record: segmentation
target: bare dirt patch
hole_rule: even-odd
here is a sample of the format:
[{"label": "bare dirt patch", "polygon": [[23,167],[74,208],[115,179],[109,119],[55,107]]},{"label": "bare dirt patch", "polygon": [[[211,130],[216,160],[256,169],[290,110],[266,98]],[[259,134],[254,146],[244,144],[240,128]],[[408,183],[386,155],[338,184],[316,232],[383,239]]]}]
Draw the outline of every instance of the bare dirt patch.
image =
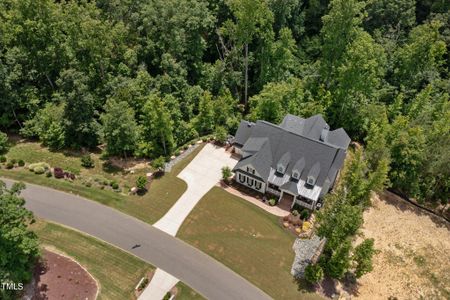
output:
[{"label": "bare dirt patch", "polygon": [[429,214],[406,202],[390,192],[386,192],[379,197],[373,197],[373,206],[364,213],[364,224],[362,230],[365,238],[375,238],[375,248],[380,251],[374,258],[374,270],[361,278],[355,296],[361,299],[387,299],[392,296],[401,299],[450,299],[450,260],[448,254],[450,250],[450,228],[449,224],[436,217]]},{"label": "bare dirt patch", "polygon": [[42,262],[37,265],[35,269],[33,281],[31,286],[27,287],[27,293],[31,299],[35,300],[52,299],[91,300],[96,299],[98,287],[96,282],[91,275],[76,262],[69,258],[47,250],[43,250],[42,257]]}]

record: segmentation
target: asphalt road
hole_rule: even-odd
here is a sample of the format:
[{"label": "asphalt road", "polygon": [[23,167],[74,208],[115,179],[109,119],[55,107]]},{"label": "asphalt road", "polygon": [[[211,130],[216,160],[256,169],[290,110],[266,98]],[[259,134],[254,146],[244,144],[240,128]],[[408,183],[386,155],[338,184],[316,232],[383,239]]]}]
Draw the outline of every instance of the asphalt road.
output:
[{"label": "asphalt road", "polygon": [[[36,216],[74,228],[112,244],[171,274],[185,283],[208,299],[220,300],[239,299],[249,300],[254,299],[271,299],[268,295],[231,270],[202,252],[182,241],[154,227],[111,208],[81,197],[48,188],[27,183],[27,189],[21,193],[26,201],[26,207],[32,211]],[[9,186],[14,181],[2,178]],[[133,248],[136,244],[141,246]]]}]

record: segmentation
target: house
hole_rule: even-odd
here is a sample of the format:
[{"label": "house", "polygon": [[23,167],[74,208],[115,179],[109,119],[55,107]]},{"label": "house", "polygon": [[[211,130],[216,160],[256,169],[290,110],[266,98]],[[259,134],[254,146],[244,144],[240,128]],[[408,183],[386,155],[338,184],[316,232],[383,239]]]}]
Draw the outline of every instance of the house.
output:
[{"label": "house", "polygon": [[243,120],[240,124],[233,142],[234,151],[242,157],[233,169],[235,176],[235,181],[264,194],[268,193],[277,196],[278,200],[288,201],[292,208],[295,203],[312,210],[320,207],[321,203],[320,199],[330,191],[343,164],[350,141],[349,137],[343,128],[331,130],[321,115],[316,115],[306,119],[287,114],[279,126],[265,121],[258,121],[254,123]]}]

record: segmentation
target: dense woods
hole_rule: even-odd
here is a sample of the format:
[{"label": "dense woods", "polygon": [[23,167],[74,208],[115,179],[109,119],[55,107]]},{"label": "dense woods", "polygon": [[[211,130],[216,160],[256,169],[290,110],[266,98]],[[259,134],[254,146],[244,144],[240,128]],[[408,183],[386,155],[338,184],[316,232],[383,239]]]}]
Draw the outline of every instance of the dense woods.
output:
[{"label": "dense woods", "polygon": [[321,1],[303,0],[132,0],[97,1],[1,0],[0,5],[0,123],[3,132],[17,132],[26,137],[37,138],[52,149],[94,147],[104,142],[109,155],[156,157],[169,155],[181,145],[197,137],[226,130],[233,135],[241,118],[260,119],[278,123],[286,112],[306,117],[320,112],[334,128],[343,126],[353,140],[369,148],[366,168],[374,170],[381,168],[387,173],[390,185],[422,201],[447,201],[449,196],[450,128],[448,53],[450,34],[448,0],[380,0],[368,1],[346,0]]}]

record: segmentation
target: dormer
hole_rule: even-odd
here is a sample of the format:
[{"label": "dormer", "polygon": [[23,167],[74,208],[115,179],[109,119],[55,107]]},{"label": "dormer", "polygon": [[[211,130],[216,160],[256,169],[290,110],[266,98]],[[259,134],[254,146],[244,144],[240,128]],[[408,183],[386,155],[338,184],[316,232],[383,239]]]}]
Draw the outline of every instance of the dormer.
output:
[{"label": "dormer", "polygon": [[281,174],[283,174],[285,173],[289,163],[290,159],[290,153],[288,152],[286,152],[280,159],[277,164],[276,169],[277,172]]},{"label": "dormer", "polygon": [[329,126],[327,125],[322,129],[319,139],[320,141],[325,142],[327,141],[329,130]]},{"label": "dormer", "polygon": [[308,173],[306,184],[311,187],[313,187],[315,184],[316,186],[317,179],[319,175],[320,171],[320,163],[318,162],[316,162],[311,168]]},{"label": "dormer", "polygon": [[292,169],[292,172],[291,177],[298,180],[300,177],[302,173],[305,166],[305,160],[302,156],[302,158],[298,160],[295,164]]}]

